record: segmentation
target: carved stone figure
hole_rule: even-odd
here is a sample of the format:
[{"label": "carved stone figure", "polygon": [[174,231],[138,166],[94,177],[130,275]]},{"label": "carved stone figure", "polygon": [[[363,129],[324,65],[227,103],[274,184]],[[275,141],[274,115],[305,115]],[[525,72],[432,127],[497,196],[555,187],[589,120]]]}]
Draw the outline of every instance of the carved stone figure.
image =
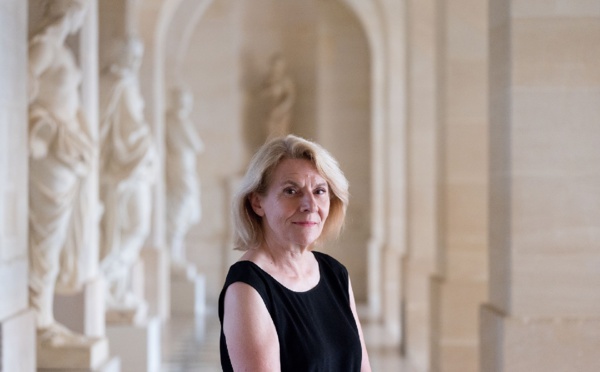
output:
[{"label": "carved stone figure", "polygon": [[294,82],[288,74],[285,61],[279,54],[272,57],[269,74],[264,85],[263,95],[267,96],[269,100],[268,115],[266,124],[267,134],[268,138],[276,137],[289,134],[293,107],[295,102],[296,95]]},{"label": "carved stone figure", "polygon": [[81,104],[79,89],[83,76],[73,53],[65,43],[67,36],[79,32],[87,10],[87,2],[83,0],[61,0],[48,2],[40,28],[29,40],[29,148],[30,154],[29,169],[29,256],[30,264],[29,279],[30,303],[35,312],[38,332],[38,347],[50,347],[82,344],[85,338],[70,331],[55,321],[53,311],[53,299],[55,291],[66,294],[79,291],[88,274],[89,268],[81,267],[82,257],[88,244],[90,231],[89,217],[90,197],[86,191],[95,148]]},{"label": "carved stone figure", "polygon": [[171,108],[167,111],[166,145],[167,154],[166,159],[167,211],[167,237],[171,252],[172,274],[183,274],[187,271],[189,266],[186,260],[184,240],[186,234],[191,226],[201,220],[200,187],[196,166],[196,160],[199,153],[203,151],[204,145],[189,117],[192,109],[193,99],[192,93],[183,88],[175,88],[172,93],[172,99]]},{"label": "carved stone figure", "polygon": [[156,178],[157,158],[156,149],[149,127],[144,118],[144,100],[140,91],[138,75],[143,53],[143,43],[133,36],[119,43],[117,58],[101,73],[100,90],[100,138],[101,142],[100,163],[100,192],[104,210],[101,222],[100,255],[100,267],[107,281],[107,321],[130,321],[146,307],[145,301],[131,290],[131,269],[138,259],[142,247],[150,232],[151,210],[152,205],[151,188]]}]

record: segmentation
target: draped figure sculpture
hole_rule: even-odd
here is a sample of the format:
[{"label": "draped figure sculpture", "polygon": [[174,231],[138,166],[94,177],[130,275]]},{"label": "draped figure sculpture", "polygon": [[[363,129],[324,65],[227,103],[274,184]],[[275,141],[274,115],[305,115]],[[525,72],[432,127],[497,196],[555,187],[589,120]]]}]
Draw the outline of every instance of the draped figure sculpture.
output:
[{"label": "draped figure sculpture", "polygon": [[294,82],[287,72],[285,60],[277,54],[272,57],[269,73],[265,81],[262,94],[267,97],[269,101],[267,118],[266,122],[267,138],[272,138],[285,135],[290,133],[290,128],[293,108],[296,94]]},{"label": "draped figure sculpture", "polygon": [[102,72],[100,82],[100,194],[104,209],[101,222],[100,251],[100,267],[107,281],[106,303],[107,307],[107,321],[134,321],[146,308],[145,300],[131,289],[131,272],[150,230],[152,200],[151,189],[157,175],[157,155],[150,129],[144,118],[144,101],[140,91],[138,75],[143,53],[143,43],[135,37],[130,37],[118,43],[117,55],[112,63]]},{"label": "draped figure sculpture", "polygon": [[184,239],[186,234],[191,226],[201,220],[200,186],[196,166],[196,160],[199,153],[203,151],[204,145],[189,117],[193,104],[193,97],[190,91],[181,87],[172,90],[172,102],[166,118],[166,148],[167,152],[166,161],[167,213],[167,237],[171,254],[172,274],[179,275],[191,275],[188,270],[192,270],[186,259]]},{"label": "draped figure sculpture", "polygon": [[90,236],[89,212],[91,195],[87,192],[90,172],[93,163],[95,147],[82,107],[79,90],[82,80],[82,73],[71,50],[65,43],[68,36],[77,33],[82,26],[88,5],[85,0],[61,0],[47,3],[40,29],[29,39],[29,166],[29,299],[36,316],[38,347],[49,347],[79,345],[87,339],[83,336],[73,333],[54,319],[53,302],[55,291],[66,294],[78,291],[89,274],[90,267],[82,267]]}]

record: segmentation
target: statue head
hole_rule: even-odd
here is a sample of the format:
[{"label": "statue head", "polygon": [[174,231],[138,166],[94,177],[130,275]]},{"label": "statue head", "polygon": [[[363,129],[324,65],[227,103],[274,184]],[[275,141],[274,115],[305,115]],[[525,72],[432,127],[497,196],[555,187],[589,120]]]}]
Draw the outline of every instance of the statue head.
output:
[{"label": "statue head", "polygon": [[80,29],[83,23],[87,9],[89,4],[88,0],[47,0],[45,6],[44,15],[50,19],[61,19],[68,23],[68,31],[72,33]]},{"label": "statue head", "polygon": [[191,112],[193,105],[193,95],[190,89],[181,85],[180,85],[171,89],[171,108],[174,110],[187,113]]},{"label": "statue head", "polygon": [[130,35],[120,41],[116,47],[116,51],[115,64],[121,68],[127,70],[134,71],[138,70],[142,62],[144,50],[144,45],[141,39],[134,35]]}]

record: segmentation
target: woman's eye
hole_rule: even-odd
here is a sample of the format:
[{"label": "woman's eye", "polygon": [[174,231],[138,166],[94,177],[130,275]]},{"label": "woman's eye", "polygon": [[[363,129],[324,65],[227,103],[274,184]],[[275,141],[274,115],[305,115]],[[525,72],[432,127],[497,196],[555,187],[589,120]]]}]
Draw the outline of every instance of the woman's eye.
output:
[{"label": "woman's eye", "polygon": [[296,194],[297,191],[295,189],[291,188],[287,188],[283,190],[286,195],[292,195]]},{"label": "woman's eye", "polygon": [[326,194],[327,192],[327,190],[323,188],[318,188],[320,189],[315,190],[315,194],[320,195]]}]

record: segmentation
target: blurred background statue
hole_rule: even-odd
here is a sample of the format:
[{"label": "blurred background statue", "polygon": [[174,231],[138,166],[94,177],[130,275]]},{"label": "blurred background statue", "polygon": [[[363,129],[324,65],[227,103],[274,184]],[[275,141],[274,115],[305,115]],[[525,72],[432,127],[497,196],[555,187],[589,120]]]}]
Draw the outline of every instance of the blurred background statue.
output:
[{"label": "blurred background statue", "polygon": [[189,117],[191,113],[193,104],[193,97],[190,91],[181,87],[176,87],[171,94],[171,105],[167,113],[166,140],[166,148],[167,152],[166,161],[167,213],[167,237],[171,253],[172,274],[185,276],[192,275],[193,269],[186,259],[184,239],[191,226],[201,220],[200,184],[196,166],[197,155],[203,151],[204,145]]},{"label": "blurred background statue", "polygon": [[101,73],[100,90],[100,193],[104,211],[101,222],[100,255],[100,267],[107,280],[107,321],[112,322],[119,321],[132,322],[139,317],[144,316],[147,306],[145,300],[131,289],[131,272],[150,230],[151,212],[152,204],[151,189],[157,175],[157,155],[150,129],[144,118],[144,101],[140,91],[138,76],[143,54],[143,43],[135,37],[130,37],[117,44],[115,60]]},{"label": "blurred background statue", "polygon": [[61,0],[47,2],[40,28],[29,40],[29,147],[30,154],[29,169],[29,257],[30,262],[29,279],[30,303],[35,312],[38,332],[38,348],[77,345],[86,341],[86,337],[74,333],[55,321],[53,310],[53,300],[55,292],[67,294],[79,291],[90,270],[80,266],[89,241],[89,218],[90,198],[87,189],[95,148],[82,107],[79,90],[82,79],[82,73],[72,52],[66,44],[67,37],[78,32],[82,26],[87,10],[87,2],[83,0]]},{"label": "blurred background statue", "polygon": [[263,95],[267,96],[269,102],[266,126],[267,132],[267,137],[270,138],[285,135],[290,133],[290,129],[292,113],[295,100],[295,85],[292,79],[287,73],[287,69],[285,61],[280,55],[277,54],[272,57],[269,73],[264,84]]}]

